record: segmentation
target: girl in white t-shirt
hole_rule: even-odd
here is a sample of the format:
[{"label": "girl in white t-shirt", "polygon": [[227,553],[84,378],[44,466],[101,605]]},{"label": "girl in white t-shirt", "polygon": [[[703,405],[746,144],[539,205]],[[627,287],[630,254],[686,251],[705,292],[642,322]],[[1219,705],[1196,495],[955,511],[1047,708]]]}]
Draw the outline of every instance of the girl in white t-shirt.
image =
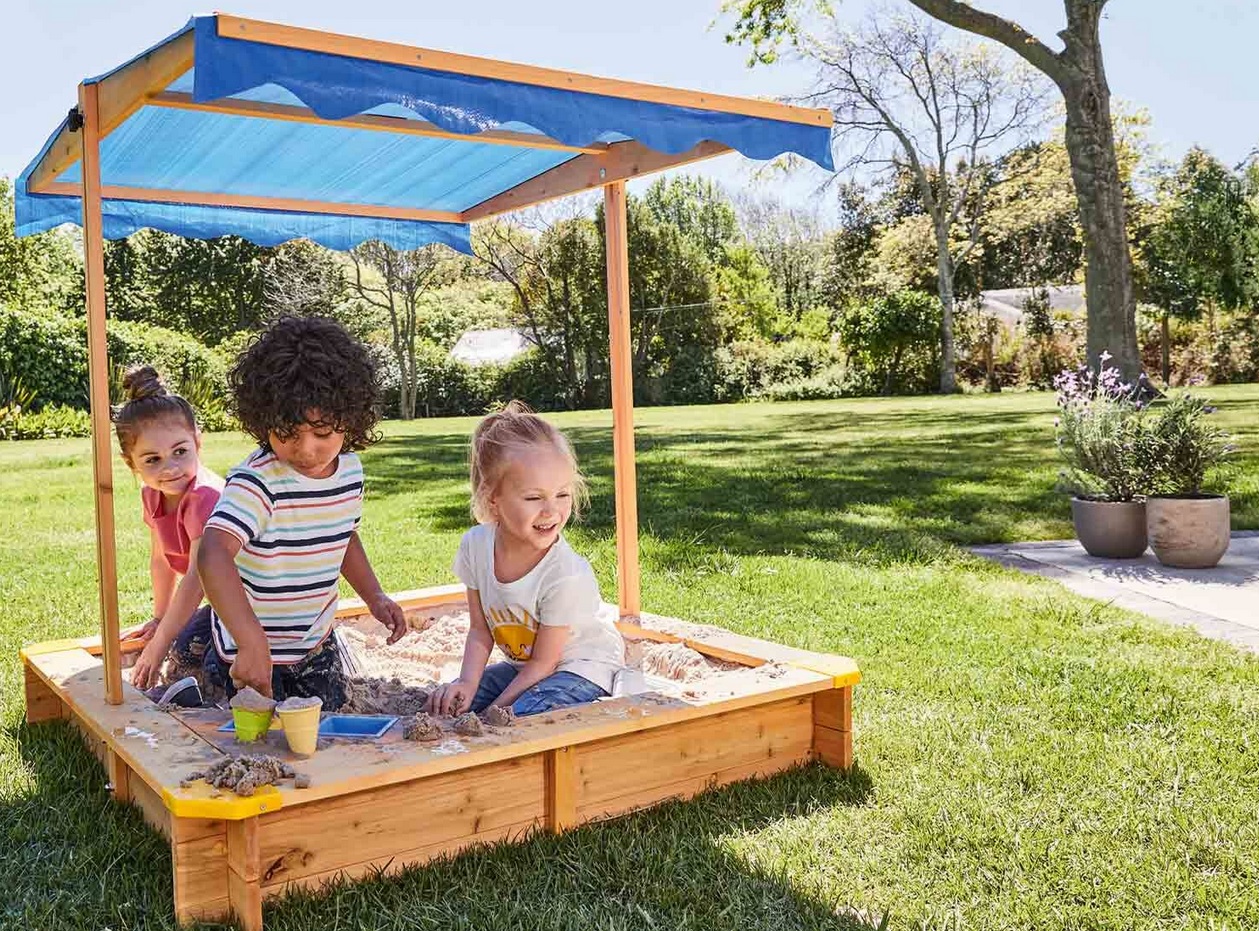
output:
[{"label": "girl in white t-shirt", "polygon": [[[590,701],[611,694],[613,677],[624,662],[624,644],[610,614],[604,611],[598,585],[588,561],[572,550],[560,534],[586,490],[568,441],[556,428],[516,400],[501,411],[483,418],[473,435],[471,449],[472,512],[479,524],[464,535],[454,562],[454,572],[467,587],[471,622],[459,677],[433,691],[428,709],[441,715],[483,710],[490,705],[509,706],[519,716]],[[485,666],[495,645],[508,657],[507,661]]]}]

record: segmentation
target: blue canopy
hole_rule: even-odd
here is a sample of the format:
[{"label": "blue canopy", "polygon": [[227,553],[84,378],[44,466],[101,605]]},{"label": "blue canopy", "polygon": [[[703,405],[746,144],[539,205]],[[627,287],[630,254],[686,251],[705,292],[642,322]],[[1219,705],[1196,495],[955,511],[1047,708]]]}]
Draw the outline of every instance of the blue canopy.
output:
[{"label": "blue canopy", "polygon": [[[100,153],[104,236],[115,240],[146,226],[198,239],[234,234],[266,246],[302,237],[339,250],[376,238],[404,250],[435,242],[470,252],[467,212],[577,159],[598,159],[625,146],[645,147],[680,164],[703,143],[716,143],[760,160],[791,152],[831,169],[829,119],[806,121],[783,106],[784,119],[706,108],[454,71],[449,68],[425,68],[301,47],[229,37],[221,16],[194,17],[186,27],[126,64],[87,83],[108,82],[172,43],[191,39],[192,61],[172,82],[151,89],[102,140]],[[16,192],[17,234],[24,237],[67,222],[81,224],[80,165],[76,160],[33,190],[32,178],[69,129],[65,121],[17,181]]]}]

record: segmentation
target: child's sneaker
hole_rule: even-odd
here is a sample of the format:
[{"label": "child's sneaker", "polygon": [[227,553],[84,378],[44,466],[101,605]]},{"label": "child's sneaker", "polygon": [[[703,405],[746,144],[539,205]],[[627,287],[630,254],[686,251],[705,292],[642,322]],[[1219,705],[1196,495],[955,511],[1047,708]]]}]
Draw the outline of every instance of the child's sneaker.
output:
[{"label": "child's sneaker", "polygon": [[174,705],[187,708],[201,707],[203,702],[201,690],[196,678],[191,675],[181,679],[167,687],[158,686],[148,690],[145,694],[152,700],[160,705]]}]

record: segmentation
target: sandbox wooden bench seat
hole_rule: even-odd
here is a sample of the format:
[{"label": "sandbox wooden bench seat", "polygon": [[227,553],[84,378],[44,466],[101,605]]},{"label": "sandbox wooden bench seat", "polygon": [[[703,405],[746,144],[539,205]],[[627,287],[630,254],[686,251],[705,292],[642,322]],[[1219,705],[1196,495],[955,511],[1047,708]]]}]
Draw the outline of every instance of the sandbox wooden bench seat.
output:
[{"label": "sandbox wooden bench seat", "polygon": [[[627,639],[684,643],[709,658],[765,671],[715,696],[688,699],[647,692],[521,719],[513,727],[437,745],[404,741],[396,724],[380,742],[335,741],[305,761],[289,755],[281,740],[270,740],[264,751],[290,760],[312,779],[310,788],[269,787],[248,798],[218,792],[200,781],[181,787],[184,777],[244,748],[216,729],[228,716],[219,710],[162,710],[129,684],[120,706],[106,703],[98,639],[55,641],[23,649],[28,723],[66,719],[82,733],[105,766],[115,799],[133,803],[171,843],[175,914],[180,922],[236,915],[245,929],[261,928],[261,900],[296,886],[317,886],[334,877],[392,871],[477,844],[517,839],[539,830],[557,832],[742,779],[766,776],[815,759],[845,769],[852,763],[852,690],[861,674],[851,659],[804,651],[706,626],[645,616],[643,626],[621,623]],[[396,594],[407,613],[447,613],[467,607],[461,585]],[[361,603],[347,599],[338,613],[345,618],[366,612]]]}]

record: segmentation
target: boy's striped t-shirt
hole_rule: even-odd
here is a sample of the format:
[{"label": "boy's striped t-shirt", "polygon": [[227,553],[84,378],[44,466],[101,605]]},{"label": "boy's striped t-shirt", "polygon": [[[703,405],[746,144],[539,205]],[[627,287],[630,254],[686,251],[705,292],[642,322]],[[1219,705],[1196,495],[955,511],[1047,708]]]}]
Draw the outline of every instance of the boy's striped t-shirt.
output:
[{"label": "boy's striped t-shirt", "polygon": [[[259,450],[227,474],[222,495],[206,526],[233,534],[242,545],[234,561],[250,604],[267,635],[273,664],[295,663],[320,644],[331,630],[338,599],[338,582],[347,546],[361,519],[364,474],[357,454],[341,453],[335,473],[327,478],[313,479],[300,474],[268,451]],[[236,643],[216,613],[212,619],[213,638],[219,655],[230,662],[237,655]]]}]

